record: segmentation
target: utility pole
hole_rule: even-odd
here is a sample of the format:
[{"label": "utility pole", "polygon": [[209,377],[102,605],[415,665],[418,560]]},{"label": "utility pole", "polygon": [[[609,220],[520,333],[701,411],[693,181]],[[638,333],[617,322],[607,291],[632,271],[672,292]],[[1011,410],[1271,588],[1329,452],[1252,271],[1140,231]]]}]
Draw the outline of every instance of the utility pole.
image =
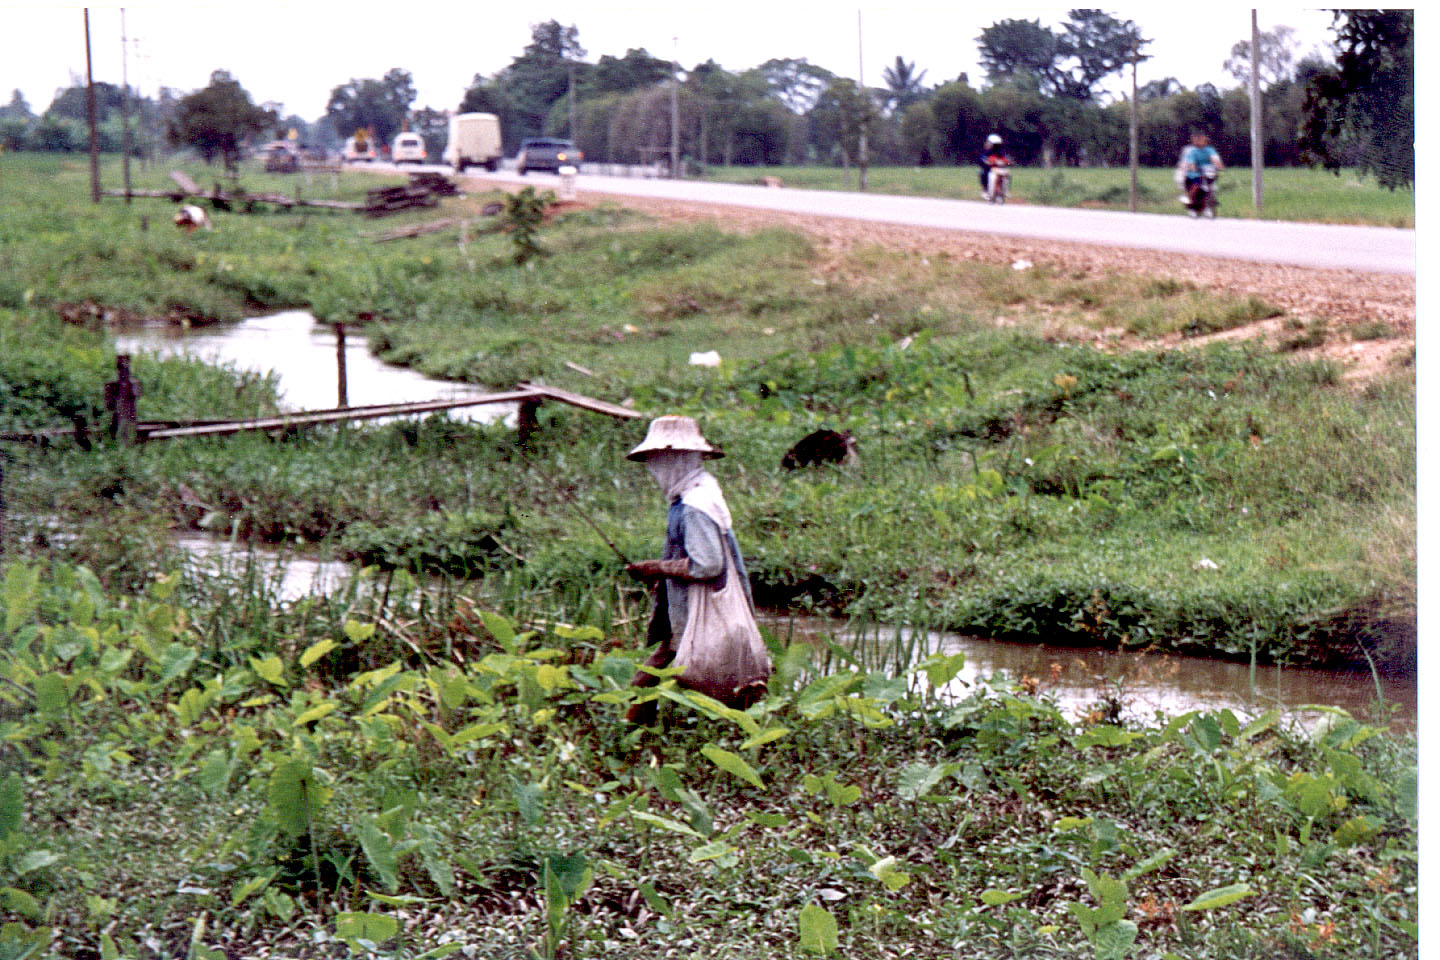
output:
[{"label": "utility pole", "polygon": [[671,177],[678,180],[681,175],[680,168],[679,145],[679,119],[678,98],[679,76],[680,67],[678,59],[678,36],[673,38],[674,46],[674,58],[672,62],[671,107]]},{"label": "utility pole", "polygon": [[861,102],[861,110],[858,151],[859,179],[859,189],[862,193],[867,190],[868,176],[868,151],[867,132],[870,102],[863,82],[863,45],[862,12],[857,8],[857,43],[859,91]]},{"label": "utility pole", "polygon": [[98,155],[99,151],[97,123],[97,111],[93,75],[89,15],[89,7],[84,9],[85,42],[87,73],[87,117],[89,128],[89,139],[91,194],[92,203],[98,204],[100,200],[99,161]]},{"label": "utility pole", "polygon": [[1133,213],[1138,211],[1138,82],[1139,38],[1137,33],[1135,45],[1132,52],[1132,87],[1130,101],[1129,134],[1129,171],[1130,175],[1129,194],[1129,211]]},{"label": "utility pole", "polygon": [[131,183],[130,160],[131,147],[129,119],[128,52],[128,42],[126,31],[125,8],[120,9],[122,41],[122,171],[126,205],[131,204]]},{"label": "utility pole", "polygon": [[1252,181],[1252,199],[1257,216],[1263,211],[1263,155],[1264,149],[1263,108],[1259,83],[1260,61],[1260,44],[1257,10],[1251,9],[1251,49],[1250,94],[1251,122],[1250,126]]},{"label": "utility pole", "polygon": [[568,78],[567,86],[568,106],[568,129],[569,137],[573,142],[576,138],[576,109],[575,86],[575,64],[567,58]]}]

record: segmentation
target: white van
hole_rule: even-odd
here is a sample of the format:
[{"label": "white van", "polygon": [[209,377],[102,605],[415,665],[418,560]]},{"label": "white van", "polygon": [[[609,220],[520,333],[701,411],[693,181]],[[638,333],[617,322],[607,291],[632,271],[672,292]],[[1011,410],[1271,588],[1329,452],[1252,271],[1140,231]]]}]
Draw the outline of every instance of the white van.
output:
[{"label": "white van", "polygon": [[362,137],[351,136],[345,142],[342,153],[343,162],[368,162],[376,160],[376,153],[373,147]]},{"label": "white van", "polygon": [[423,140],[418,133],[402,132],[394,138],[391,148],[391,159],[394,164],[408,163],[423,163],[428,155]]},{"label": "white van", "polygon": [[501,134],[498,116],[487,113],[464,113],[450,117],[448,143],[442,155],[443,162],[453,167],[457,173],[463,172],[466,167],[473,165],[483,166],[490,171],[496,171],[502,153]]}]

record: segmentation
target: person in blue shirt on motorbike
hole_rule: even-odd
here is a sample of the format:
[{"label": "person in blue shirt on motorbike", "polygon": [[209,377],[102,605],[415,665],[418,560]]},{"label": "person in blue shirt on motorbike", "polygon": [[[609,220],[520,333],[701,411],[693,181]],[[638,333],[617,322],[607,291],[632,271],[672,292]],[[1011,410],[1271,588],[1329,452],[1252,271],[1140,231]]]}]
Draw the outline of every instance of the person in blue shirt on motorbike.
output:
[{"label": "person in blue shirt on motorbike", "polygon": [[1196,201],[1196,192],[1207,166],[1212,166],[1218,171],[1224,169],[1224,165],[1216,149],[1209,145],[1208,135],[1203,131],[1197,130],[1192,133],[1190,145],[1182,151],[1179,167],[1183,175],[1186,205],[1193,209]]}]

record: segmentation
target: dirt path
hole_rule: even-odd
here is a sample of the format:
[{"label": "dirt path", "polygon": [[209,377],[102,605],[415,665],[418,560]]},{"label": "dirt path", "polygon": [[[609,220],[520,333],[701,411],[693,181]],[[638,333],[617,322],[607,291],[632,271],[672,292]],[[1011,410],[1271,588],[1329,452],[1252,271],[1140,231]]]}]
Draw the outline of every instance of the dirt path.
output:
[{"label": "dirt path", "polygon": [[[685,221],[712,220],[732,229],[750,230],[780,225],[802,230],[836,255],[871,245],[995,264],[1010,264],[1022,259],[1067,270],[1143,273],[1170,276],[1201,288],[1229,294],[1252,294],[1285,311],[1285,315],[1185,343],[1217,339],[1254,338],[1277,344],[1300,328],[1324,322],[1324,342],[1296,353],[1329,356],[1343,365],[1347,380],[1362,385],[1392,366],[1414,363],[1416,299],[1414,277],[1352,271],[1305,268],[1157,252],[988,235],[696,203],[600,194],[587,190],[585,200],[604,198],[661,218]],[[1389,327],[1393,335],[1375,339],[1378,323]]]}]

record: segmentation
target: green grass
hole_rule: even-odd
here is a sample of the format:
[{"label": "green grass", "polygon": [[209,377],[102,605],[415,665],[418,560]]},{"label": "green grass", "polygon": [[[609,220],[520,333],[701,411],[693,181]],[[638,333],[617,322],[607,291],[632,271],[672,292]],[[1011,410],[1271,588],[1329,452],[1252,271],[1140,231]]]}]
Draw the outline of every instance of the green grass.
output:
[{"label": "green grass", "polygon": [[[792,232],[726,233],[713,225],[658,226],[616,206],[567,214],[539,234],[551,254],[517,267],[506,235],[473,231],[377,245],[364,236],[374,226],[347,214],[220,214],[215,232],[137,230],[138,205],[84,203],[84,169],[73,162],[24,197],[5,195],[5,250],[29,296],[0,314],[6,426],[65,425],[76,412],[103,423],[103,384],[109,378],[105,334],[58,323],[54,285],[131,310],[180,298],[193,284],[234,310],[301,303],[330,320],[372,319],[365,329],[384,356],[431,373],[503,388],[528,377],[657,412],[691,411],[731,454],[717,467],[763,596],[775,605],[817,604],[856,615],[994,635],[1204,651],[1228,656],[1327,661],[1357,657],[1356,640],[1403,656],[1414,620],[1415,421],[1412,371],[1400,367],[1360,394],[1341,382],[1334,366],[1243,346],[1117,354],[1067,333],[1119,329],[1139,337],[1219,331],[1274,312],[1256,298],[1215,296],[1166,277],[1009,269],[872,248],[827,260]],[[140,450],[15,449],[7,481],[12,537],[72,552],[114,583],[143,584],[154,556],[142,543],[168,526],[200,527],[254,541],[318,544],[341,556],[505,578],[518,557],[530,577],[577,609],[617,575],[616,561],[561,492],[576,493],[632,557],[655,550],[655,497],[647,477],[622,459],[639,428],[546,406],[536,444],[519,452],[503,429],[435,424],[160,444]],[[267,382],[139,359],[144,418],[264,413],[273,402]],[[853,431],[862,449],[859,468],[788,475],[776,466],[789,444],[822,424]],[[129,229],[121,269],[100,270],[90,248]],[[44,232],[36,207],[94,223],[72,236]],[[138,271],[165,250],[195,259],[190,270]],[[724,359],[718,371],[688,365],[689,353],[714,348]],[[472,214],[481,197],[449,202],[437,215]],[[34,161],[7,155],[9,179]],[[110,536],[118,510],[134,536]],[[1320,317],[1294,339],[1326,330]]]},{"label": "green grass", "polygon": [[[986,678],[955,703],[927,697],[960,663],[874,642],[844,656],[768,638],[777,668],[767,700],[741,715],[664,687],[663,732],[623,724],[650,601],[589,524],[637,559],[660,549],[663,505],[645,471],[623,459],[644,428],[546,404],[528,448],[501,427],[419,422],[122,447],[4,446],[5,554],[0,567],[0,954],[7,956],[440,956],[458,944],[474,956],[759,956],[1076,957],[1135,941],[1135,955],[1223,958],[1418,956],[1416,743],[1373,719],[1334,714],[1312,731],[1281,715],[1205,711],[1119,728],[1105,697],[1077,724],[1011,677]],[[112,344],[103,325],[63,323],[66,304],[223,318],[285,305],[357,322],[392,356],[431,371],[502,387],[526,375],[654,412],[691,412],[729,455],[716,462],[761,599],[797,610],[827,607],[876,623],[1033,639],[1300,661],[1353,657],[1357,639],[1388,669],[1414,632],[1416,483],[1413,370],[1397,367],[1361,391],[1342,383],[1334,366],[1252,346],[1120,352],[1092,331],[1198,334],[1266,314],[1265,303],[1206,294],[1166,277],[1019,272],[877,249],[824,258],[801,235],[658,225],[613,206],[562,217],[538,233],[551,255],[515,266],[508,237],[483,232],[474,197],[414,217],[473,216],[471,231],[374,245],[376,225],[342,213],[219,214],[214,232],[177,236],[156,201],[87,203],[83,163],[5,154],[0,166],[0,429],[102,420]],[[331,593],[287,603],[263,571],[183,564],[169,538],[191,528],[359,559],[374,566]],[[273,385],[262,377],[140,357],[141,416],[241,415],[274,409]],[[777,468],[786,447],[820,424],[855,432],[861,463],[792,474]],[[720,369],[690,367],[690,350],[722,353]]]},{"label": "green grass", "polygon": [[463,947],[469,956],[761,956],[1074,957],[1132,940],[1138,953],[1232,960],[1296,956],[1418,956],[1416,743],[1339,713],[1308,731],[1277,711],[1253,715],[1203,711],[1123,728],[1103,722],[1107,701],[1078,724],[1008,677],[984,678],[954,702],[926,695],[960,667],[960,658],[934,657],[898,676],[842,666],[818,675],[811,648],[771,642],[777,670],[766,699],[743,714],[662,685],[660,730],[625,725],[638,653],[601,628],[560,624],[550,608],[534,619],[503,616],[450,589],[422,591],[404,577],[284,607],[255,580],[164,577],[136,596],[109,594],[88,571],[10,563],[4,573],[0,690],[0,942],[10,955],[225,956],[422,956]]},{"label": "green grass", "polygon": [[[1263,171],[1263,219],[1415,228],[1415,195],[1413,190],[1391,191],[1349,170],[1336,174],[1308,168],[1274,168]],[[1011,202],[1053,206],[1129,210],[1129,171],[1125,168],[1065,168],[1016,168],[1012,178]],[[870,193],[980,200],[975,166],[954,167],[877,167],[868,172],[867,188]],[[705,178],[725,182],[760,183],[763,176],[779,177],[787,187],[805,189],[858,190],[858,173],[831,167],[714,167],[706,168]],[[1141,168],[1136,206],[1140,212],[1182,215],[1171,168]],[[1250,169],[1235,166],[1222,173],[1219,188],[1221,217],[1255,218]]]}]

